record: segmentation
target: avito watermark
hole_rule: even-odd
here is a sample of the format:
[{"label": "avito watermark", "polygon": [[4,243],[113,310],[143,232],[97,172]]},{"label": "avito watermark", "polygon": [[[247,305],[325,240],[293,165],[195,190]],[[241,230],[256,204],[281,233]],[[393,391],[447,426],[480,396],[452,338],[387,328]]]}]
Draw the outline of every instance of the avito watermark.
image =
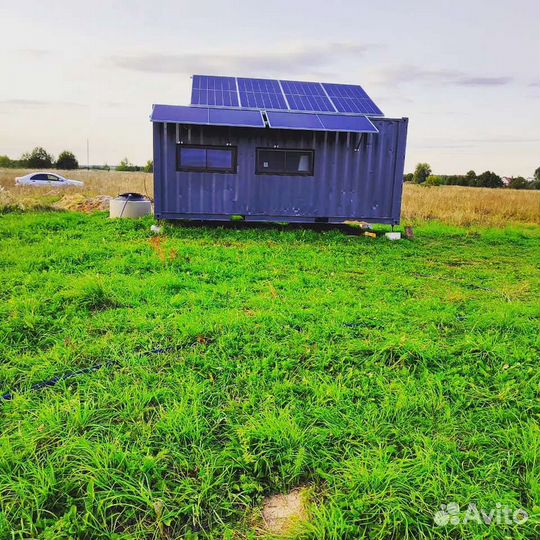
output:
[{"label": "avito watermark", "polygon": [[488,510],[481,508],[479,509],[475,503],[470,503],[465,510],[461,510],[459,504],[453,502],[441,505],[440,510],[434,514],[434,521],[437,526],[441,527],[460,524],[475,523],[489,525],[495,524],[499,525],[524,524],[529,518],[527,511],[521,508],[515,509],[508,506],[497,503],[495,507]]}]

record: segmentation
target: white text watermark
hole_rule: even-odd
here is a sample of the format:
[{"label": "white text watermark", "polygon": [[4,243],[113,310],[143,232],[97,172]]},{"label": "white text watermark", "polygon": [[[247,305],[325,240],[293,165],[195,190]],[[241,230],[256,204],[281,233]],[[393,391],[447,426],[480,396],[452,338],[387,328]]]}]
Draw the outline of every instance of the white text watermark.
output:
[{"label": "white text watermark", "polygon": [[516,509],[499,503],[493,508],[489,509],[478,508],[475,503],[470,503],[465,509],[461,509],[458,503],[451,502],[440,506],[440,510],[434,514],[434,522],[439,527],[462,524],[473,523],[489,525],[510,525],[515,524],[520,525],[525,523],[529,517],[527,511],[521,508]]}]

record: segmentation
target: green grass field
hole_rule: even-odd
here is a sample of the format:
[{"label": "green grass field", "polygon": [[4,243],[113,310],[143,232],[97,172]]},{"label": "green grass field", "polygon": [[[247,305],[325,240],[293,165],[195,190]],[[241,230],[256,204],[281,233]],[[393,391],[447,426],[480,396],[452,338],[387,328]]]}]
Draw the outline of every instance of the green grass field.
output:
[{"label": "green grass field", "polygon": [[[32,213],[0,215],[0,324],[1,392],[15,394],[0,405],[0,538],[87,539],[256,538],[263,497],[304,485],[309,496],[309,519],[294,532],[295,537],[314,539],[531,539],[540,537],[538,361],[539,232],[536,226],[467,229],[435,224],[417,226],[415,240],[398,242],[310,230],[167,227],[164,236],[152,241],[149,228],[153,220],[111,222],[104,214]],[[530,520],[520,525],[466,523],[436,527],[433,514],[453,501],[465,509],[470,502],[487,511],[500,505],[527,510]],[[49,388],[31,389],[35,384],[86,368],[91,370]]]}]

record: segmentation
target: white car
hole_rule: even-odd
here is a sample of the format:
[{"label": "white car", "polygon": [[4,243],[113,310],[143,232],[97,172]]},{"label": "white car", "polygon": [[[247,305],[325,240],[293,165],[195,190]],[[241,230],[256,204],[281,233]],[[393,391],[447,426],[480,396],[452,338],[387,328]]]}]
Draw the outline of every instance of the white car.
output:
[{"label": "white car", "polygon": [[25,186],[41,186],[58,187],[75,186],[80,187],[84,186],[84,182],[65,178],[57,174],[48,172],[36,172],[38,173],[33,173],[20,177],[15,177],[15,184]]}]

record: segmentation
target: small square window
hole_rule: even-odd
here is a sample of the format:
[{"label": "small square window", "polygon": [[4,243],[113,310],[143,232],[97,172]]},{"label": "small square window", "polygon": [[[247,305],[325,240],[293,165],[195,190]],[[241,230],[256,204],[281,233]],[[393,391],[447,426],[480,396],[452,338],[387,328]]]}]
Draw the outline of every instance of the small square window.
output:
[{"label": "small square window", "polygon": [[206,168],[206,149],[194,148],[181,148],[180,153],[182,166],[192,168]]},{"label": "small square window", "polygon": [[216,149],[207,149],[207,167],[215,169],[217,168],[222,169],[231,169],[233,165],[232,160],[232,153],[230,150]]},{"label": "small square window", "polygon": [[291,175],[313,176],[314,172],[314,151],[310,149],[308,150],[284,149],[271,149],[257,148],[256,171],[257,174]]}]

